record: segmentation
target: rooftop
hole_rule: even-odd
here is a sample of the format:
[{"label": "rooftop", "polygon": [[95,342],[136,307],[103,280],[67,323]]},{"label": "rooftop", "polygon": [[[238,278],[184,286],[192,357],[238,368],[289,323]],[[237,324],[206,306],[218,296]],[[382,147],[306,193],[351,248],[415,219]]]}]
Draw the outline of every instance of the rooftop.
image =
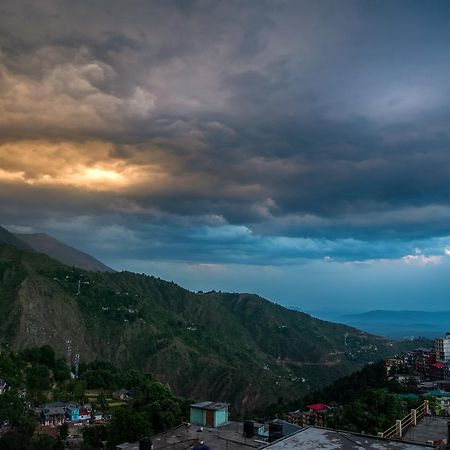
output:
[{"label": "rooftop", "polygon": [[228,404],[224,403],[219,403],[208,401],[203,401],[205,402],[194,403],[196,404],[191,404],[191,407],[195,408],[211,410],[224,410],[224,409],[228,410]]},{"label": "rooftop", "polygon": [[308,427],[290,436],[280,440],[266,447],[267,450],[316,450],[320,449],[333,450],[411,450],[423,450],[431,447],[424,445],[410,442],[389,440],[377,437],[315,427]]},{"label": "rooftop", "polygon": [[323,411],[327,409],[328,407],[326,404],[322,403],[317,403],[313,404],[306,406],[306,408],[315,411]]},{"label": "rooftop", "polygon": [[[203,445],[215,450],[250,450],[254,449],[275,450],[407,450],[422,450],[433,447],[426,445],[426,441],[433,438],[420,439],[413,442],[407,435],[404,441],[390,440],[362,434],[340,431],[317,427],[309,427],[301,428],[293,434],[269,445],[262,437],[256,435],[252,438],[243,438],[243,423],[230,422],[218,428],[203,428],[193,425],[182,425],[160,434],[152,437],[154,450],[186,450],[199,445],[202,440]],[[138,450],[140,444],[136,443],[132,444],[125,443],[115,448],[122,450]]]},{"label": "rooftop", "polygon": [[[182,450],[191,448],[203,441],[206,446],[215,450],[248,450],[262,448],[268,444],[256,436],[253,438],[247,438],[243,437],[243,424],[236,422],[231,422],[218,428],[209,428],[192,425],[181,425],[158,435],[152,436],[153,450],[160,450],[170,448],[170,450]],[[122,450],[138,450],[138,443],[131,444],[125,443],[115,448]]]},{"label": "rooftop", "polygon": [[404,438],[411,441],[417,442],[424,443],[428,441],[438,441],[447,437],[448,430],[447,427],[448,418],[445,418],[433,416],[426,416],[414,427],[409,428],[405,434]]},{"label": "rooftop", "polygon": [[433,391],[429,391],[425,394],[427,395],[439,397],[450,397],[450,392],[445,391],[441,390],[431,390]]}]

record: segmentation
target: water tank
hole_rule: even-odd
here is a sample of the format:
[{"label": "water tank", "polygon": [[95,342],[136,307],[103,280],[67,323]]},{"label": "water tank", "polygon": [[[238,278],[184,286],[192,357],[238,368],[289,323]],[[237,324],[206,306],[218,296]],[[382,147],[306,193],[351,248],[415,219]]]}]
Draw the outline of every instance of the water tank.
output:
[{"label": "water tank", "polygon": [[151,450],[152,448],[152,440],[148,437],[143,437],[139,442],[139,450]]},{"label": "water tank", "polygon": [[245,421],[244,424],[243,433],[244,437],[248,438],[252,438],[254,435],[254,425],[253,421]]},{"label": "water tank", "polygon": [[283,437],[283,429],[282,424],[278,423],[271,422],[270,424],[269,422],[269,442],[273,442]]}]

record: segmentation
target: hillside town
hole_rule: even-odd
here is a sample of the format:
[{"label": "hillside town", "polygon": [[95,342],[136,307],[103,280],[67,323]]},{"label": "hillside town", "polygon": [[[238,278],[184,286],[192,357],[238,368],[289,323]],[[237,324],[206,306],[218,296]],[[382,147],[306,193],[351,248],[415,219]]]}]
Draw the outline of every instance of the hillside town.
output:
[{"label": "hillside town", "polygon": [[435,400],[433,411],[437,416],[446,416],[450,415],[450,333],[446,333],[443,337],[436,338],[434,348],[420,348],[416,350],[403,353],[386,359],[386,369],[388,377],[397,381],[411,391],[402,395],[406,399],[416,400],[421,396],[427,396]]},{"label": "hillside town", "polygon": [[444,336],[435,339],[433,348],[421,348],[387,358],[385,364],[387,378],[397,382],[409,391],[397,396],[405,402],[421,403],[405,417],[398,419],[391,429],[377,433],[377,436],[343,431],[327,428],[327,416],[341,406],[316,403],[308,405],[302,410],[291,411],[281,419],[277,418],[264,423],[253,421],[239,422],[229,421],[228,406],[222,403],[204,402],[190,405],[190,422],[162,434],[134,443],[124,443],[116,447],[117,450],[136,450],[168,448],[179,449],[213,449],[226,450],[231,449],[266,448],[272,450],[314,450],[320,448],[347,449],[393,449],[450,448],[450,332]]}]

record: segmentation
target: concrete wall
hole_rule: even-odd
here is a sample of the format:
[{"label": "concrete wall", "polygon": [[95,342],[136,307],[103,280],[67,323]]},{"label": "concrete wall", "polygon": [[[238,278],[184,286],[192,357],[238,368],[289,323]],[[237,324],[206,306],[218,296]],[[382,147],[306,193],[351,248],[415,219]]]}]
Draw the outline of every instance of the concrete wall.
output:
[{"label": "concrete wall", "polygon": [[227,411],[215,411],[214,420],[214,426],[217,427],[227,422],[228,422],[228,415]]},{"label": "concrete wall", "polygon": [[190,407],[190,423],[200,426],[205,426],[206,420],[206,414],[205,410]]}]

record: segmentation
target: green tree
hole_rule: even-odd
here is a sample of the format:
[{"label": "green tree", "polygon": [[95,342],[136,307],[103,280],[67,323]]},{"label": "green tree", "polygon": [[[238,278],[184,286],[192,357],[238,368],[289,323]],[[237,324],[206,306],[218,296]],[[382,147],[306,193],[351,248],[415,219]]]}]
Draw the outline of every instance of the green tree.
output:
[{"label": "green tree", "polygon": [[54,349],[49,345],[45,345],[39,348],[39,362],[47,367],[51,369],[53,369],[55,365],[55,359],[56,361],[55,353]]},{"label": "green tree", "polygon": [[69,427],[67,422],[64,422],[63,424],[59,426],[58,430],[59,438],[64,441],[66,439],[67,439],[69,432]]},{"label": "green tree", "polygon": [[32,366],[28,368],[26,376],[26,383],[28,388],[33,391],[43,390],[47,390],[50,388],[51,384],[49,370],[46,366],[41,364],[32,365]]},{"label": "green tree", "polygon": [[23,400],[19,396],[15,390],[8,390],[2,395],[0,395],[0,420],[3,421],[8,420],[12,425],[16,425],[20,422],[23,417],[25,410]]},{"label": "green tree", "polygon": [[363,432],[373,434],[383,431],[393,425],[397,419],[401,419],[405,414],[402,402],[396,395],[390,393],[386,390],[380,389],[372,389],[365,392],[352,402],[345,405],[341,411],[328,415],[327,420],[327,425],[329,426],[356,432]]},{"label": "green tree", "polygon": [[149,420],[143,413],[133,411],[129,408],[120,408],[114,413],[109,427],[108,438],[108,449],[112,450],[119,444],[125,442],[133,442],[138,440],[144,436],[153,434],[153,430]]},{"label": "green tree", "polygon": [[101,425],[93,425],[95,426],[86,427],[83,431],[83,448],[97,448],[95,449],[101,448],[102,442],[107,439],[107,430],[105,426]]},{"label": "green tree", "polygon": [[104,414],[108,409],[108,402],[104,392],[102,392],[98,395],[97,400],[97,406]]},{"label": "green tree", "polygon": [[3,435],[0,439],[0,450],[10,450],[25,449],[29,449],[31,445],[31,440],[36,426],[36,422],[31,419],[26,417],[21,420],[14,428]]},{"label": "green tree", "polygon": [[63,450],[64,447],[61,441],[56,439],[49,435],[44,433],[40,433],[34,437],[31,442],[31,450]]}]

